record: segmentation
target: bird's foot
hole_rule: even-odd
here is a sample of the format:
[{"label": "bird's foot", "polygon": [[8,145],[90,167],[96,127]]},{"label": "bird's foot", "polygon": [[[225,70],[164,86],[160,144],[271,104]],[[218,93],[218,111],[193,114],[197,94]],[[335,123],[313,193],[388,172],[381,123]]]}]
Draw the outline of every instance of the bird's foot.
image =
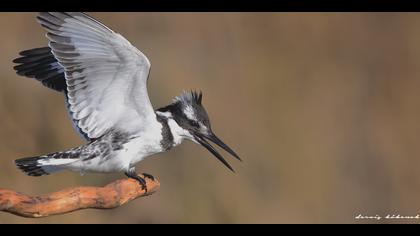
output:
[{"label": "bird's foot", "polygon": [[[145,179],[139,176],[138,176],[136,172],[126,172],[125,175],[130,178],[137,180],[141,186],[142,190],[145,190],[146,194],[147,192],[147,187]],[[147,176],[143,174],[146,178]]]},{"label": "bird's foot", "polygon": [[154,176],[151,175],[146,173],[142,173],[142,175],[146,178],[148,178],[152,180],[152,181],[156,181],[155,180]]}]

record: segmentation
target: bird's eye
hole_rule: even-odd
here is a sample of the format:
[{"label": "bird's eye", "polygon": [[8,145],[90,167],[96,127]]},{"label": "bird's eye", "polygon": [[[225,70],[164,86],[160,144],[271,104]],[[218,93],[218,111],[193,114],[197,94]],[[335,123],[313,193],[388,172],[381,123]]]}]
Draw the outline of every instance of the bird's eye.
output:
[{"label": "bird's eye", "polygon": [[199,123],[198,122],[194,120],[190,120],[190,124],[194,127],[199,127]]}]

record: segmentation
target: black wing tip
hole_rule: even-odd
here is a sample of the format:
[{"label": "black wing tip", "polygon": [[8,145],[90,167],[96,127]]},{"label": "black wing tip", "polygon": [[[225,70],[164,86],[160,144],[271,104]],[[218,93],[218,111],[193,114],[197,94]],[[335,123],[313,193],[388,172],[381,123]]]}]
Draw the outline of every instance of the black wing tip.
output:
[{"label": "black wing tip", "polygon": [[[19,62],[21,59],[21,57],[17,58],[15,58],[12,62],[16,64],[20,64],[20,62]],[[15,68],[16,66],[13,68],[16,70]]]},{"label": "black wing tip", "polygon": [[21,52],[18,54],[22,56],[35,55],[48,53],[52,50],[47,46],[45,47],[39,47],[26,50],[21,51]]},{"label": "black wing tip", "polygon": [[43,85],[56,91],[61,92],[65,90],[67,86],[65,80],[64,72],[63,69],[59,68],[60,66],[51,51],[51,48],[47,46],[48,47],[40,47],[22,51],[18,54],[22,55],[12,61],[16,64],[13,68],[17,75],[35,79],[42,82]]},{"label": "black wing tip", "polygon": [[30,62],[28,61],[38,60],[48,56],[51,52],[51,49],[48,47],[37,47],[39,48],[34,48],[26,50],[19,52],[19,55],[20,57],[14,59],[12,62],[16,64],[20,64]]}]

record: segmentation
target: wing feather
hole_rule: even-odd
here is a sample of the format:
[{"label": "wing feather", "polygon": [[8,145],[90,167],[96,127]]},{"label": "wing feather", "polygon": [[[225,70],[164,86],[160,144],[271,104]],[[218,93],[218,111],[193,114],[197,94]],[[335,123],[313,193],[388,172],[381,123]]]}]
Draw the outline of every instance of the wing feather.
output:
[{"label": "wing feather", "polygon": [[[96,20],[83,13],[69,12],[65,13],[53,12],[42,12],[37,17],[38,21],[47,31],[47,36],[52,53],[59,64],[63,67],[67,86],[67,96],[70,113],[80,129],[91,139],[98,138],[111,129],[121,129],[127,131],[134,131],[141,128],[146,121],[155,115],[147,93],[147,81],[150,68],[150,63],[146,56],[133,46],[123,37]],[[126,124],[131,124],[128,128]]]}]

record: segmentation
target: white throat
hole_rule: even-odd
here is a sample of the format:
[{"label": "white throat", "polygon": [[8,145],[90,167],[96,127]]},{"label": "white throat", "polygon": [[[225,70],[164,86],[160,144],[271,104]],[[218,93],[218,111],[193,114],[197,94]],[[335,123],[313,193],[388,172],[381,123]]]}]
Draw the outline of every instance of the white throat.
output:
[{"label": "white throat", "polygon": [[173,137],[173,146],[177,146],[177,145],[181,144],[184,139],[188,139],[194,141],[195,143],[195,141],[192,135],[185,129],[184,129],[178,125],[176,121],[173,118],[172,114],[169,112],[161,112],[157,111],[156,113],[165,117],[168,119],[168,125]]}]

